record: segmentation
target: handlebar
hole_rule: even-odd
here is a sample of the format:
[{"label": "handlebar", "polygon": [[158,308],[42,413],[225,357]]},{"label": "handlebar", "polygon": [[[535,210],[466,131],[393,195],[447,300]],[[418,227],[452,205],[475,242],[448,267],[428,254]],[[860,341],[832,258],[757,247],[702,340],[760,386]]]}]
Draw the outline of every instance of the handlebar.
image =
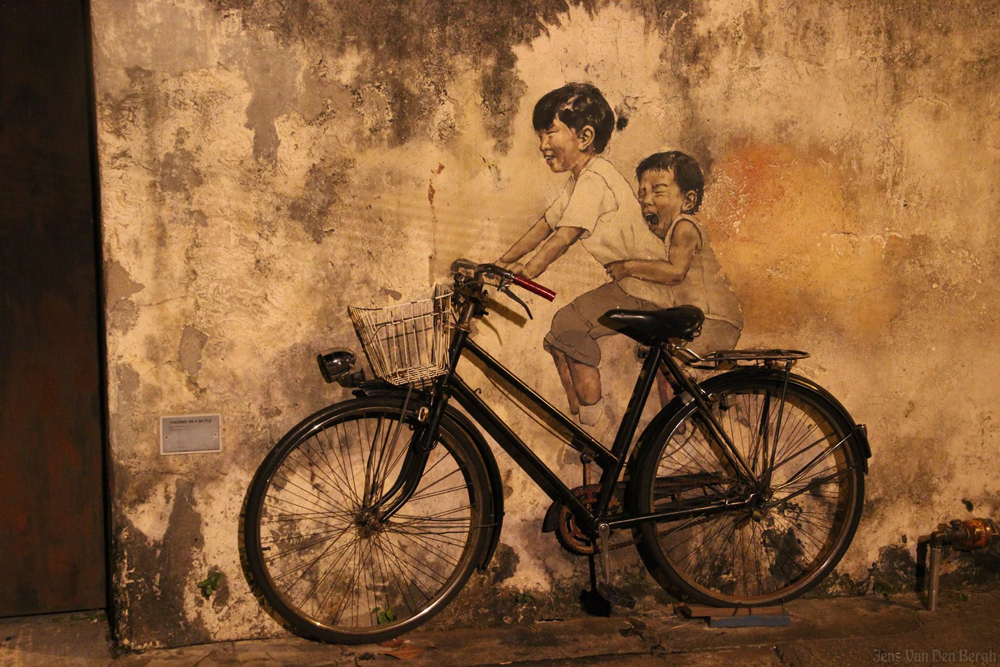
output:
[{"label": "handlebar", "polygon": [[513,275],[511,282],[526,290],[544,298],[549,301],[553,301],[556,295],[554,291],[520,275]]},{"label": "handlebar", "polygon": [[553,301],[556,295],[554,291],[521,275],[517,275],[492,263],[476,263],[463,259],[456,259],[452,265],[452,271],[459,273],[466,272],[474,274],[477,278],[487,274],[499,277],[501,281],[501,288],[506,284],[513,284],[544,298],[549,301]]}]

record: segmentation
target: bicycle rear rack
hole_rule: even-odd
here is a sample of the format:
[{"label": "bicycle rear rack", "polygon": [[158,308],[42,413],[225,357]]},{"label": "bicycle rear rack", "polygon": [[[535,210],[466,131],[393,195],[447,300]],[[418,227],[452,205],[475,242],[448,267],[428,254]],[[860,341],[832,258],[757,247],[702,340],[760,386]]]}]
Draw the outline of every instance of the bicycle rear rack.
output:
[{"label": "bicycle rear rack", "polygon": [[677,347],[673,352],[675,356],[689,367],[708,370],[726,370],[738,367],[756,366],[789,368],[798,361],[810,357],[808,353],[796,350],[752,348],[746,349],[717,351],[701,356],[687,348]]}]

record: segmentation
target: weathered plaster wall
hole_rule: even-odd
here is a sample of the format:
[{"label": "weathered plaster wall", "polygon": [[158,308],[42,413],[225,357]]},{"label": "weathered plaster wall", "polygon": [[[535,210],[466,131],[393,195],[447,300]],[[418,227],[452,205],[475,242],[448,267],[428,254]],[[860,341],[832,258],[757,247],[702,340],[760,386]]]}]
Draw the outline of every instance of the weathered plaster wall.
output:
[{"label": "weathered plaster wall", "polygon": [[[634,0],[617,4],[544,0],[514,4],[453,1],[327,3],[319,0],[92,0],[97,85],[107,307],[117,602],[122,643],[136,648],[266,635],[281,631],[253,599],[240,570],[236,529],[244,492],[265,451],[298,419],[345,394],[321,382],[311,356],[320,348],[356,344],[344,313],[347,304],[420,297],[457,256],[494,259],[538,214],[564,182],[539,160],[529,114],[539,95],[572,79],[596,82],[627,124],[612,140],[608,157],[625,174],[652,151],[677,147],[697,156],[709,176],[704,213],[727,271],[743,303],[747,323],[743,343],[799,347],[814,353],[802,370],[832,390],[869,429],[874,452],[864,523],[841,568],[840,589],[863,591],[894,568],[905,574],[917,536],[947,517],[996,514],[1000,505],[995,336],[1000,299],[992,284],[1000,259],[995,223],[1000,216],[999,23],[996,3],[922,0],[839,0],[823,3],[752,0]],[[537,539],[546,499],[500,454],[509,494],[503,543],[491,575],[474,582],[457,612],[442,622],[469,623],[525,613],[505,606],[484,615],[486,590],[532,591],[545,613],[570,613],[582,569],[549,538]],[[533,300],[536,320],[521,328],[494,316],[480,339],[561,406],[561,392],[540,341],[562,297],[551,306]],[[223,453],[172,457],[158,455],[158,416],[217,411],[223,413]],[[603,281],[603,274],[579,247],[544,275],[545,282],[569,297]],[[631,347],[611,340],[605,374],[623,401],[632,383]],[[206,600],[194,584],[215,570],[225,574],[221,590]],[[538,433],[537,448],[552,465],[563,465],[559,452]],[[530,433],[533,424],[512,411],[509,418]]]}]

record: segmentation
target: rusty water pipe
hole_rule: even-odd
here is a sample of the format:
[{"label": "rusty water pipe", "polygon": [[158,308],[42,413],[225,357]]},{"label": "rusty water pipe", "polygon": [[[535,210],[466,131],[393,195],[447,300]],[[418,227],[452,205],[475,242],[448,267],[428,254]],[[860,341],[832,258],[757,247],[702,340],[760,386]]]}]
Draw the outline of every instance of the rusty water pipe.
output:
[{"label": "rusty water pipe", "polygon": [[943,547],[947,545],[958,551],[970,551],[986,547],[998,534],[997,527],[991,519],[985,518],[963,520],[956,519],[947,524],[942,524],[930,536],[928,558],[928,611],[936,611],[939,588],[939,573]]}]

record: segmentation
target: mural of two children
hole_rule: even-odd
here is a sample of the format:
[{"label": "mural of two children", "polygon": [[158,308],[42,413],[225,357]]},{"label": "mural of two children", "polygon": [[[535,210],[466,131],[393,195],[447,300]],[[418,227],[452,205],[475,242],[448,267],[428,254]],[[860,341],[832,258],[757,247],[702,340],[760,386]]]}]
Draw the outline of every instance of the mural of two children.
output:
[{"label": "mural of two children", "polygon": [[[534,106],[533,121],[543,158],[554,173],[569,172],[569,178],[558,197],[543,214],[497,261],[501,266],[534,279],[578,241],[602,265],[612,281],[580,295],[556,313],[543,346],[552,355],[572,413],[583,424],[598,430],[615,422],[603,400],[600,371],[601,351],[596,339],[615,333],[598,321],[610,309],[656,310],[683,304],[698,305],[706,317],[701,335],[688,347],[699,354],[734,347],[742,331],[743,317],[739,302],[721,271],[703,223],[695,216],[701,205],[705,179],[695,159],[678,151],[656,153],[642,160],[637,167],[638,199],[624,176],[602,155],[614,131],[615,115],[599,89],[589,83],[571,83],[545,94]],[[660,377],[661,400],[670,390]]]}]

